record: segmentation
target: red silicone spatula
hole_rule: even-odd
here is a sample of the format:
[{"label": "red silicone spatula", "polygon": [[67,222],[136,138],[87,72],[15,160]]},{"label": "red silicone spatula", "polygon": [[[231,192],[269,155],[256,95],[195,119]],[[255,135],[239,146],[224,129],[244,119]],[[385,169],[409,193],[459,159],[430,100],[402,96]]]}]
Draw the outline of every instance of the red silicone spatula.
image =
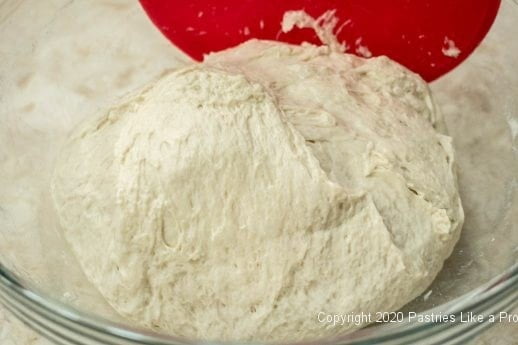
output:
[{"label": "red silicone spatula", "polygon": [[295,29],[286,34],[281,32],[281,22],[286,11],[302,9],[315,18],[327,11],[335,9],[335,15],[339,20],[337,27],[343,26],[337,36],[340,41],[345,41],[349,48],[347,52],[373,56],[386,55],[418,73],[427,81],[431,81],[450,71],[468,57],[483,39],[494,21],[500,4],[500,0],[299,0],[281,0],[275,1],[247,0],[139,0],[153,22],[169,40],[194,59],[202,60],[203,54],[231,47],[252,38],[275,40],[292,43],[310,42],[321,44],[311,29]]}]

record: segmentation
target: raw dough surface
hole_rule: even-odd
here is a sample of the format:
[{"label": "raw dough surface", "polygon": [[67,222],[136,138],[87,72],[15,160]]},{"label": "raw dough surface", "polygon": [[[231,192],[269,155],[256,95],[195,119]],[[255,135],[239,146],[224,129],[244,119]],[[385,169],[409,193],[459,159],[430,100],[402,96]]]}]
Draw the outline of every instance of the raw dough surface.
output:
[{"label": "raw dough surface", "polygon": [[73,132],[58,161],[52,184],[53,197],[63,230],[88,277],[117,311],[138,324],[186,337],[241,340],[289,340],[313,338],[356,329],[354,324],[334,327],[317,321],[318,312],[359,313],[396,310],[424,291],[439,271],[458,238],[464,218],[456,184],[455,161],[450,137],[440,133],[441,121],[425,83],[420,78],[386,58],[364,59],[309,45],[297,46],[254,40],[229,50],[208,56],[204,64],[173,71],[104,114],[87,120]]}]

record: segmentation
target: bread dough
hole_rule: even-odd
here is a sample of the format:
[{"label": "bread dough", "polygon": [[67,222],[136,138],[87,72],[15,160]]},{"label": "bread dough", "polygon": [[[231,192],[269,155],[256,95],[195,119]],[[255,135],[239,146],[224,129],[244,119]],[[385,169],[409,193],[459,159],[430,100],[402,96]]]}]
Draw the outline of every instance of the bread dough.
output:
[{"label": "bread dough", "polygon": [[334,326],[318,321],[318,312],[349,314],[396,310],[423,292],[439,271],[458,238],[464,216],[456,185],[455,162],[450,138],[441,133],[441,121],[427,87],[419,77],[385,57],[365,59],[306,44],[301,47],[253,39],[237,47],[208,56],[203,64],[173,71],[100,116],[88,119],[71,134],[56,167],[51,189],[63,231],[86,274],[117,312],[140,325],[186,337],[231,340],[290,340],[307,339],[349,331],[360,326],[352,323]]}]

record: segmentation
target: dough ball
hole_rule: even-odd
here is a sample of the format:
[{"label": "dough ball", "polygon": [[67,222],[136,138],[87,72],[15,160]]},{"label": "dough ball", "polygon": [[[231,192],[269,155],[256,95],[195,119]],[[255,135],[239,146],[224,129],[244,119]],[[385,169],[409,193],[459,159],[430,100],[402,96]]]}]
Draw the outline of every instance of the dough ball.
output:
[{"label": "dough ball", "polygon": [[334,326],[318,321],[318,313],[371,313],[396,310],[423,292],[439,271],[458,238],[464,217],[456,185],[455,160],[450,138],[442,133],[441,121],[424,81],[388,58],[364,59],[309,45],[297,46],[253,40],[232,49],[207,56],[205,63],[171,72],[114,108],[81,124],[68,139],[58,162],[52,184],[54,202],[65,235],[86,274],[117,312],[139,325],[180,336],[206,339],[275,341],[309,339],[349,331],[361,326],[350,323]]}]

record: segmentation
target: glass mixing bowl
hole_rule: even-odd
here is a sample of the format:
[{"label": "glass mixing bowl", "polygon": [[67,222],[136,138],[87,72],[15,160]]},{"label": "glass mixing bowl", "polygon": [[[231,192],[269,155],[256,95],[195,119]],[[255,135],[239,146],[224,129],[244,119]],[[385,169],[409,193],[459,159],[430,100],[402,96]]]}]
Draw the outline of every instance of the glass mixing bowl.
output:
[{"label": "glass mixing bowl", "polygon": [[[106,108],[125,93],[153,79],[166,70],[186,64],[189,60],[168,43],[150,23],[136,1],[116,0],[76,1],[63,0],[41,1],[2,0],[0,7],[0,300],[16,317],[58,344],[192,344],[198,342],[158,334],[127,325],[106,303],[84,276],[59,231],[49,197],[49,179],[57,152],[70,129],[83,118]],[[467,219],[460,240],[441,273],[427,291],[403,309],[403,315],[414,312],[455,315],[455,322],[434,323],[408,320],[378,324],[339,338],[320,340],[319,344],[456,344],[468,340],[496,322],[491,322],[490,316],[512,309],[518,303],[518,182],[517,136],[518,125],[518,3],[504,0],[495,24],[486,39],[471,57],[454,71],[431,84],[457,151],[460,189]],[[469,312],[483,316],[483,321],[462,322]]]}]

